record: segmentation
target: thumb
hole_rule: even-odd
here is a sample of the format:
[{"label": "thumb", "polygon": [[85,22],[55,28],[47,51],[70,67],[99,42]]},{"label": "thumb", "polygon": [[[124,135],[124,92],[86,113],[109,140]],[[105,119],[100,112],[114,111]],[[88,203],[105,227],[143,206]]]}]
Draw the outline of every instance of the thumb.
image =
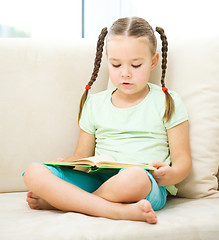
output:
[{"label": "thumb", "polygon": [[158,168],[166,166],[166,164],[162,162],[156,161],[155,161],[150,164],[150,165],[158,169]]},{"label": "thumb", "polygon": [[58,158],[54,161],[61,161],[61,162],[65,160],[64,158]]}]

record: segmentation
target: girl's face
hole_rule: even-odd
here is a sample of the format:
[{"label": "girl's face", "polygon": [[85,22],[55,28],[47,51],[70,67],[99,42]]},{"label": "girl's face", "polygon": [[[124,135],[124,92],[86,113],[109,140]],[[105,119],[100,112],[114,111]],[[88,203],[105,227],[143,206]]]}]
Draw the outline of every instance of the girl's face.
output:
[{"label": "girl's face", "polygon": [[117,92],[131,96],[143,94],[148,91],[147,83],[149,79],[151,71],[157,66],[159,55],[157,54],[152,55],[148,40],[144,37],[138,38],[134,37],[122,36],[113,36],[108,39],[107,44],[107,57],[110,77],[112,82],[114,86],[118,88]]}]

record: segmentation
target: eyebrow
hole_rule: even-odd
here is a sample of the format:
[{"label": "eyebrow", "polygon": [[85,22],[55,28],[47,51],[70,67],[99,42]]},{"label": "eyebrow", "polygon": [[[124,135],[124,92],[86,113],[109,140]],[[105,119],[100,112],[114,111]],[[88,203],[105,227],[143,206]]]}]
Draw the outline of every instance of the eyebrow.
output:
[{"label": "eyebrow", "polygon": [[[145,59],[142,57],[137,58],[131,59],[132,61],[143,60]],[[118,61],[120,61],[120,59],[113,58],[109,58],[109,60]]]}]

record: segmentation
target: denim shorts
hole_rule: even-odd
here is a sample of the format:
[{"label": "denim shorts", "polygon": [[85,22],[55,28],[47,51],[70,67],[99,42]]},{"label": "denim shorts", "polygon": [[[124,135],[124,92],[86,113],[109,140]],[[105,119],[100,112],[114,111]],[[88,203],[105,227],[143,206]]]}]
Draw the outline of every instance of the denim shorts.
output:
[{"label": "denim shorts", "polygon": [[[65,167],[49,166],[45,165],[53,174],[62,179],[86,191],[91,193],[98,189],[103,183],[123,169],[117,170],[109,170],[97,172],[93,172],[87,173],[75,170],[70,169]],[[145,170],[147,173],[150,179],[152,184],[152,188],[150,193],[149,194],[146,198],[151,204],[154,211],[155,210],[156,211],[164,207],[167,197],[167,192],[165,188],[158,185],[154,178],[153,177],[149,172]]]}]

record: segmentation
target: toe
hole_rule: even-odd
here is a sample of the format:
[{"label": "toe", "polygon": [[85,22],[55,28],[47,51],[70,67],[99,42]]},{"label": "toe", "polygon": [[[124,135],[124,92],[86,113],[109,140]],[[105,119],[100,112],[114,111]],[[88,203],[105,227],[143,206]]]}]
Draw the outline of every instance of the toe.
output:
[{"label": "toe", "polygon": [[39,205],[38,201],[39,200],[31,197],[27,197],[26,201],[27,201],[28,204],[31,209],[38,209],[38,205]]},{"label": "toe", "polygon": [[149,212],[151,213],[148,213],[146,219],[147,217],[147,222],[152,224],[156,224],[157,223],[157,219],[156,215],[152,212]]},{"label": "toe", "polygon": [[31,204],[35,204],[39,201],[37,199],[31,198],[27,198],[27,202]]},{"label": "toe", "polygon": [[33,199],[39,199],[39,197],[35,194],[33,192],[29,191],[27,194],[27,200],[28,198]]},{"label": "toe", "polygon": [[28,204],[30,208],[35,210],[39,210],[39,206],[38,205]]},{"label": "toe", "polygon": [[25,195],[28,197],[32,197],[32,192],[30,191]]}]

